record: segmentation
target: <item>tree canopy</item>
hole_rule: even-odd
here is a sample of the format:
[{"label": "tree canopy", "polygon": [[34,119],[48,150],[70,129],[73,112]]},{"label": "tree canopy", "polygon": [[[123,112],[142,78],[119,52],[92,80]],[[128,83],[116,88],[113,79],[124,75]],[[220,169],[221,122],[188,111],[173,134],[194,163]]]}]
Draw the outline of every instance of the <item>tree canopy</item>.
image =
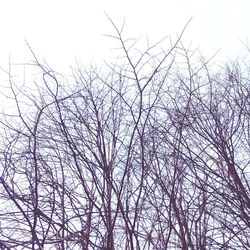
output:
[{"label": "tree canopy", "polygon": [[169,40],[168,47],[166,40],[151,44],[147,43],[145,48],[138,48],[135,40],[123,38],[122,30],[114,26],[116,34],[111,37],[119,42],[119,50],[117,60],[100,68],[92,66],[84,68],[79,65],[72,70],[72,78],[66,79],[33,55],[33,63],[28,65],[37,77],[20,84],[9,70],[9,101],[12,109],[1,112],[0,125],[1,138],[0,157],[0,249],[146,249],[250,249],[250,165],[250,80],[248,62],[241,59],[222,65],[215,65],[214,58],[206,60],[197,51],[185,47],[182,42],[182,33],[174,40]]}]

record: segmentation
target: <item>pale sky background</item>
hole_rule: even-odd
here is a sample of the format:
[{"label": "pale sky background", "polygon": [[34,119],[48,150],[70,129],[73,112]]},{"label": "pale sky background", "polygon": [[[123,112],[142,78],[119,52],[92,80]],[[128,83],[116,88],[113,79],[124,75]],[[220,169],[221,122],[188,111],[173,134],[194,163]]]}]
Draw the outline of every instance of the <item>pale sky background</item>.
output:
[{"label": "pale sky background", "polygon": [[102,34],[111,34],[113,30],[104,13],[105,10],[119,27],[123,21],[126,16],[125,37],[139,37],[146,34],[153,42],[165,36],[178,34],[189,19],[193,17],[184,37],[186,43],[192,42],[194,48],[198,46],[205,56],[210,56],[221,48],[218,58],[229,59],[246,52],[241,42],[247,43],[250,33],[250,0],[148,0],[41,0],[0,0],[0,67],[7,67],[10,54],[12,62],[26,62],[32,58],[25,43],[26,38],[40,59],[45,59],[51,67],[63,73],[70,65],[74,65],[76,59],[83,64],[87,64],[109,57],[114,43]]}]

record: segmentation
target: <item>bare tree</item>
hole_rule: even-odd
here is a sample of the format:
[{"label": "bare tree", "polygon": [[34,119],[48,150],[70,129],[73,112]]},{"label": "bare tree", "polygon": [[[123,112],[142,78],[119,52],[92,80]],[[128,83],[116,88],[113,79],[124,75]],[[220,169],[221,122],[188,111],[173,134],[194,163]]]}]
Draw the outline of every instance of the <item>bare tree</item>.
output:
[{"label": "bare tree", "polygon": [[18,84],[10,69],[8,73],[12,110],[1,114],[1,134],[0,215],[0,249],[184,249],[249,249],[250,202],[249,183],[249,135],[250,105],[247,69],[238,62],[220,67],[217,73],[211,65],[212,59],[205,61],[197,52],[183,47],[182,38],[185,28],[174,42],[170,39],[167,50],[161,48],[168,42],[164,40],[137,50],[136,45],[137,40],[123,38],[123,25],[120,29],[110,20],[115,30],[115,35],[109,36],[120,44],[116,64],[106,64],[102,70],[97,67],[82,68],[79,64],[72,72],[73,77],[67,80],[38,59],[32,50],[34,62],[28,66],[37,72],[38,77],[28,86]]}]

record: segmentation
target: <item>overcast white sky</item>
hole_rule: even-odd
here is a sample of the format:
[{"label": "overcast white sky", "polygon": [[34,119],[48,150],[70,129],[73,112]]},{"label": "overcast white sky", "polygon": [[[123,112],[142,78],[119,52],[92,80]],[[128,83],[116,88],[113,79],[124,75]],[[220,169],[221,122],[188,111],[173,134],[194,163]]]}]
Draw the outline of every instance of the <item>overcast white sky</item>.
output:
[{"label": "overcast white sky", "polygon": [[112,32],[111,26],[104,14],[105,10],[119,27],[122,22],[126,16],[126,24],[125,35],[136,37],[147,34],[151,40],[155,41],[167,35],[178,33],[189,19],[193,17],[185,36],[185,41],[192,42],[194,47],[198,46],[205,55],[212,55],[217,49],[222,48],[219,57],[233,57],[242,52],[244,48],[240,41],[247,42],[250,32],[250,0],[143,0],[43,0],[1,0],[0,5],[0,30],[1,34],[0,47],[0,66],[6,67],[11,53],[11,60],[22,62],[27,61],[30,55],[25,44],[26,38],[39,57],[44,59],[53,67],[62,71],[74,63],[76,58],[84,64],[93,61],[104,59],[108,56],[113,45],[110,39],[106,38],[103,34]]}]

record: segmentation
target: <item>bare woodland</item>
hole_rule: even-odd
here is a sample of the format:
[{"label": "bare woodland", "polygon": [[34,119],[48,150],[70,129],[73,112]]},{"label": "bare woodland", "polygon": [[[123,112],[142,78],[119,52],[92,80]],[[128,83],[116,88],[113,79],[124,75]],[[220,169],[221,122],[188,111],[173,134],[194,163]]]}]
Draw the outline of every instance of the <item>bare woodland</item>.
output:
[{"label": "bare woodland", "polygon": [[35,73],[35,79],[25,83],[17,82],[10,64],[8,98],[12,106],[11,112],[2,111],[0,119],[1,146],[0,153],[0,249],[61,249],[103,249],[134,249],[138,250],[169,249],[197,250],[208,249],[250,249],[250,115],[250,77],[246,59],[220,65],[214,65],[214,59],[206,60],[196,51],[185,47],[182,43],[183,32],[174,40],[164,40],[154,44],[146,43],[138,49],[136,40],[123,38],[123,30],[114,26],[116,34],[107,39],[117,40],[117,62],[104,65],[101,69],[93,66],[85,68],[79,65],[72,70],[73,77],[67,80],[33,55],[34,62],[28,65]]}]

